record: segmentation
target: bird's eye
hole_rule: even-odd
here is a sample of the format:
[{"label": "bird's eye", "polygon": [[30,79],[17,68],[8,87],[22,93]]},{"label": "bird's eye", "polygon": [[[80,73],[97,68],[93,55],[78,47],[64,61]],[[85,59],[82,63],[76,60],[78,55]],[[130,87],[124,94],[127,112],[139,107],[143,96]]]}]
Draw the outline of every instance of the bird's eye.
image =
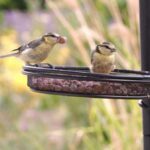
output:
[{"label": "bird's eye", "polygon": [[110,47],[106,45],[105,44],[105,48],[111,49],[110,48]]},{"label": "bird's eye", "polygon": [[57,36],[54,35],[52,35],[50,36],[55,38]]}]

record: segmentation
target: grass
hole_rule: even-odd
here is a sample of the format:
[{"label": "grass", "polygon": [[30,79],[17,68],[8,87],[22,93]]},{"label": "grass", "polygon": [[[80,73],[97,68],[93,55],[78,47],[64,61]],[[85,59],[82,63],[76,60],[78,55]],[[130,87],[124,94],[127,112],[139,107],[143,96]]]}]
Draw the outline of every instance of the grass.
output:
[{"label": "grass", "polygon": [[[18,67],[14,71],[14,66],[11,60],[1,62],[3,69],[1,72],[1,90],[2,88],[0,103],[0,148],[5,150],[14,149],[14,150],[21,149],[54,149],[58,150],[62,149],[79,150],[93,150],[97,149],[102,150],[113,150],[118,149],[120,150],[141,149],[142,145],[141,126],[141,112],[140,108],[135,100],[116,100],[100,99],[80,98],[45,95],[40,95],[27,90],[25,78],[21,76]],[[138,15],[139,13],[138,5],[138,1],[132,0],[77,0],[50,1],[46,0],[47,11],[55,15],[54,20],[57,24],[57,31],[68,36],[68,45],[62,48],[64,51],[56,50],[52,57],[50,57],[50,61],[59,64],[79,66],[90,66],[90,54],[95,45],[103,41],[109,41],[114,43],[118,49],[118,53],[116,59],[117,68],[134,69],[140,70],[139,23]],[[12,35],[14,40],[18,36],[13,30],[13,33],[8,32],[6,37],[2,33],[1,38],[1,48],[7,49],[8,42],[11,43]],[[9,81],[10,89],[8,92],[8,84],[3,81]],[[7,75],[12,72],[14,73],[11,77]],[[18,42],[16,39],[12,44],[13,45]],[[39,29],[34,29],[35,34],[37,31]],[[18,63],[13,59],[14,64]],[[61,53],[61,58],[57,53]],[[11,44],[9,44],[9,48],[10,50]],[[8,67],[10,69],[4,69]]]}]

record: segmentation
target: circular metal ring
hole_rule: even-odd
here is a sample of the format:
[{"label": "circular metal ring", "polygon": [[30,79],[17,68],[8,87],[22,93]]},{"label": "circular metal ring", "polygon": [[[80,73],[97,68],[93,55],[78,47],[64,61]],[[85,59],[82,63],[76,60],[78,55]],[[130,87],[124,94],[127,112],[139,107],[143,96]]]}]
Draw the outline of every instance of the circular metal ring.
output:
[{"label": "circular metal ring", "polygon": [[59,66],[39,67],[28,65],[30,66],[25,66],[23,69],[23,73],[27,75],[28,77],[28,86],[32,89],[38,92],[54,94],[60,95],[79,96],[85,97],[102,98],[113,98],[120,99],[118,98],[131,99],[135,99],[148,98],[150,94],[150,72],[146,71],[123,70],[119,69],[113,70],[115,71],[110,74],[104,74],[92,73],[90,72],[88,67],[77,67]]}]

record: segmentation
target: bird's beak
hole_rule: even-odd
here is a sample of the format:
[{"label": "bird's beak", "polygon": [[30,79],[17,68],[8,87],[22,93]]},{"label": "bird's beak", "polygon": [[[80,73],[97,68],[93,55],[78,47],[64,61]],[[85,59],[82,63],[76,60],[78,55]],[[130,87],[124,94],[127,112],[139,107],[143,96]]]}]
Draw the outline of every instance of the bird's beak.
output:
[{"label": "bird's beak", "polygon": [[114,49],[111,49],[111,52],[116,52],[116,51],[115,47]]},{"label": "bird's beak", "polygon": [[66,43],[67,39],[67,38],[63,36],[59,36],[61,37],[58,37],[57,42],[61,44],[62,44]]}]

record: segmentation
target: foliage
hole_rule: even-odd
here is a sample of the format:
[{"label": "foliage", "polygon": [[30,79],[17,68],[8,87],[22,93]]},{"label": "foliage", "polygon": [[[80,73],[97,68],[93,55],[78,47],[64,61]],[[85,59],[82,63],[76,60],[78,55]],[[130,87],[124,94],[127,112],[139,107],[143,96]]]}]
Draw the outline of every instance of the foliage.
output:
[{"label": "foliage", "polygon": [[[136,101],[99,99],[81,98],[48,95],[44,95],[32,92],[26,85],[26,77],[21,74],[21,67],[23,64],[17,59],[13,58],[9,58],[6,60],[0,60],[1,69],[0,67],[0,85],[0,149],[15,149],[37,149],[41,150],[46,149],[69,149],[73,150],[78,149],[86,149],[93,150],[97,149],[104,150],[111,149],[109,150],[121,149],[119,150],[141,149],[142,142],[141,137],[141,113]],[[47,14],[52,16],[52,22],[49,27],[49,28],[54,25],[56,31],[67,36],[68,38],[68,44],[63,47],[58,46],[56,47],[47,61],[53,64],[62,65],[84,66],[90,64],[90,50],[98,43],[102,41],[110,41],[114,43],[118,49],[117,59],[117,68],[136,69],[140,69],[139,35],[138,2],[137,0],[78,0],[67,0],[57,1],[46,0]],[[29,31],[25,31],[21,34],[12,28],[4,28],[2,22],[1,24],[0,45],[1,53],[5,53],[9,50],[17,47],[21,41],[28,41],[41,34],[45,31],[39,11],[38,13],[38,20],[33,13],[29,13],[33,18],[34,25],[31,32]],[[44,15],[45,22],[49,21],[47,15]]]},{"label": "foliage", "polygon": [[45,8],[45,0],[35,0],[37,1],[31,0],[14,0],[16,1],[8,0],[0,0],[0,9],[7,10],[13,9],[13,10],[15,9],[24,11],[22,10],[30,10],[30,8],[35,8],[35,6],[41,8],[41,9]]},{"label": "foliage", "polygon": [[19,9],[23,10],[27,9],[27,5],[25,1],[26,0],[17,0],[13,1],[9,0],[0,0],[0,9]]}]

